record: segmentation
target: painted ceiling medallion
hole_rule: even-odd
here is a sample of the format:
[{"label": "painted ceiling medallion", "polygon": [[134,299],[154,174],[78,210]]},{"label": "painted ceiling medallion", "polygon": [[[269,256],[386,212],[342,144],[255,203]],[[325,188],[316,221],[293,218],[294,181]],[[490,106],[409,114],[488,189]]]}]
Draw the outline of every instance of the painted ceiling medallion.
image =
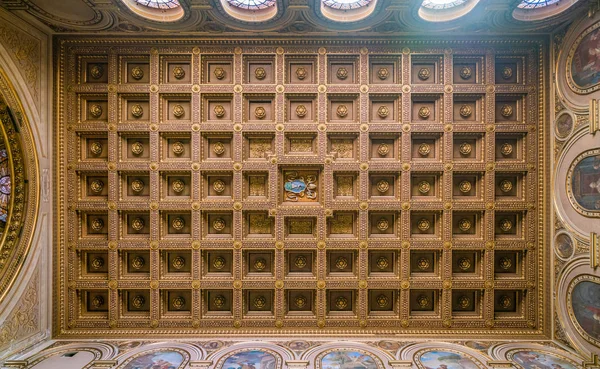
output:
[{"label": "painted ceiling medallion", "polygon": [[471,154],[472,150],[472,148],[470,144],[466,142],[464,142],[460,144],[459,149],[460,154],[465,155],[465,156]]},{"label": "painted ceiling medallion", "polygon": [[140,256],[135,256],[131,261],[131,267],[134,269],[138,270],[144,267],[145,263],[145,259]]},{"label": "painted ceiling medallion", "polygon": [[257,69],[256,67],[254,74],[257,80],[264,80],[266,77],[266,70],[262,67],[258,67]]},{"label": "painted ceiling medallion", "polygon": [[179,231],[183,230],[183,229],[185,226],[185,221],[184,219],[180,217],[176,217],[176,218],[172,220],[171,225],[174,230]]},{"label": "painted ceiling medallion", "polygon": [[464,66],[460,69],[459,73],[460,77],[465,80],[471,78],[472,74],[472,69],[468,66]]},{"label": "painted ceiling medallion", "polygon": [[465,118],[467,118],[471,116],[472,114],[472,108],[468,105],[462,105],[459,111],[460,115]]},{"label": "painted ceiling medallion", "polygon": [[323,5],[324,5],[333,9],[342,10],[346,10],[357,9],[362,7],[367,6],[371,3],[371,0],[323,0]]},{"label": "painted ceiling medallion", "polygon": [[97,270],[102,268],[103,267],[105,263],[103,258],[101,257],[96,257],[91,261],[90,266],[93,268],[91,269]]},{"label": "painted ceiling medallion", "polygon": [[267,301],[265,297],[263,296],[259,296],[255,298],[253,302],[254,307],[258,309],[263,309],[266,307]]},{"label": "painted ceiling medallion", "polygon": [[503,232],[508,232],[512,229],[513,225],[512,221],[508,219],[501,219],[499,224],[500,228]]},{"label": "painted ceiling medallion", "polygon": [[89,109],[89,111],[90,115],[94,118],[99,118],[102,114],[103,110],[101,105],[97,104],[92,104]]},{"label": "painted ceiling medallion", "polygon": [[347,258],[343,257],[338,257],[335,261],[335,267],[340,270],[345,270],[349,265]]},{"label": "painted ceiling medallion", "polygon": [[513,70],[511,67],[507,66],[505,66],[502,71],[502,75],[503,79],[508,80],[512,78],[513,74]]},{"label": "painted ceiling medallion", "polygon": [[144,220],[142,218],[136,217],[138,218],[133,219],[131,223],[131,228],[135,230],[136,231],[140,231],[144,228],[145,224]]},{"label": "painted ceiling medallion", "polygon": [[177,66],[178,67],[174,67],[172,72],[175,79],[180,80],[184,78],[186,73],[185,74],[185,70],[181,67]]},{"label": "painted ceiling medallion", "polygon": [[470,230],[472,226],[471,220],[464,218],[459,221],[458,226],[461,231],[466,232]]},{"label": "painted ceiling medallion", "polygon": [[340,310],[346,309],[348,307],[348,303],[349,303],[346,297],[340,296],[335,300],[335,307]]},{"label": "painted ceiling medallion", "polygon": [[138,193],[142,192],[144,189],[145,185],[143,181],[138,179],[136,179],[131,182],[131,186],[130,186],[133,192]]},{"label": "painted ceiling medallion", "polygon": [[90,76],[95,79],[100,79],[104,74],[104,69],[102,65],[96,64],[90,67]]},{"label": "painted ceiling medallion", "polygon": [[377,296],[376,301],[377,305],[381,308],[386,308],[384,307],[388,306],[389,300],[385,295],[381,294],[382,295]]},{"label": "painted ceiling medallion", "polygon": [[381,180],[377,182],[376,186],[377,190],[381,193],[383,193],[387,192],[390,188],[389,182],[385,180]]},{"label": "painted ceiling medallion", "polygon": [[263,107],[260,106],[255,108],[254,114],[257,119],[264,119],[266,116],[266,109]]},{"label": "painted ceiling medallion", "polygon": [[423,218],[418,221],[417,226],[420,231],[424,232],[429,230],[431,225],[429,220]]},{"label": "painted ceiling medallion", "polygon": [[176,118],[180,118],[184,116],[185,112],[185,110],[183,106],[179,104],[175,104],[173,108],[173,114]]},{"label": "painted ceiling medallion", "polygon": [[257,259],[256,259],[253,265],[255,270],[261,271],[266,269],[267,265],[267,261],[263,258],[259,258]]},{"label": "painted ceiling medallion", "polygon": [[136,66],[131,69],[131,77],[136,80],[139,80],[143,78],[144,76],[144,72],[142,68],[138,66]]},{"label": "painted ceiling medallion", "polygon": [[388,268],[389,264],[388,258],[384,256],[381,256],[377,259],[376,264],[378,269],[383,270],[384,270]]},{"label": "painted ceiling medallion", "polygon": [[90,226],[93,231],[97,232],[101,231],[104,227],[104,221],[100,218],[96,218],[92,220]]},{"label": "painted ceiling medallion", "polygon": [[509,156],[512,154],[513,150],[513,146],[509,143],[503,143],[501,146],[501,154],[504,156]]},{"label": "painted ceiling medallion", "polygon": [[306,107],[303,105],[298,105],[295,110],[295,111],[297,117],[302,118],[306,116],[308,111]]},{"label": "painted ceiling medallion", "polygon": [[303,255],[298,255],[294,260],[294,264],[296,267],[301,269],[307,266],[307,258]]},{"label": "painted ceiling medallion", "polygon": [[219,232],[224,230],[226,226],[226,223],[224,219],[220,218],[219,218],[213,221],[213,229],[214,229]]},{"label": "painted ceiling medallion", "polygon": [[419,295],[417,298],[417,303],[420,308],[426,308],[430,306],[430,300],[427,296],[423,295]]},{"label": "painted ceiling medallion", "polygon": [[430,267],[430,261],[428,258],[422,257],[417,260],[417,268],[422,271],[428,270]]},{"label": "painted ceiling medallion", "polygon": [[337,69],[336,74],[337,78],[341,80],[346,80],[349,74],[347,69],[343,67],[341,67]]},{"label": "painted ceiling medallion", "polygon": [[418,76],[421,80],[425,81],[429,79],[431,75],[431,70],[428,68],[421,68],[418,72]]},{"label": "painted ceiling medallion", "polygon": [[142,142],[137,141],[131,144],[131,151],[133,155],[138,156],[144,153],[144,146]]},{"label": "painted ceiling medallion", "polygon": [[142,106],[138,104],[134,104],[131,108],[131,113],[133,117],[138,118],[142,117],[144,113]]},{"label": "painted ceiling medallion", "polygon": [[308,76],[308,72],[306,68],[304,67],[298,67],[295,72],[296,76],[298,80],[304,80]]},{"label": "painted ceiling medallion", "polygon": [[213,263],[213,267],[218,270],[222,270],[226,265],[226,259],[220,256],[218,256],[214,258]]},{"label": "painted ceiling medallion", "polygon": [[389,227],[389,221],[385,218],[380,218],[377,222],[377,229],[382,232],[386,231]]},{"label": "painted ceiling medallion", "polygon": [[226,185],[224,181],[220,180],[217,180],[213,182],[213,189],[216,193],[220,194],[224,192],[226,188]]},{"label": "painted ceiling medallion", "polygon": [[213,305],[217,308],[221,308],[225,306],[226,302],[226,298],[222,295],[217,295],[213,300]]},{"label": "painted ceiling medallion", "polygon": [[305,176],[301,176],[297,171],[285,172],[286,181],[284,184],[285,197],[286,201],[298,202],[300,198],[305,198],[308,200],[313,200],[317,199],[317,178],[315,175],[311,174]]},{"label": "painted ceiling medallion", "polygon": [[378,78],[381,80],[385,80],[389,77],[390,73],[388,69],[383,67],[382,67],[378,69],[377,74]]},{"label": "painted ceiling medallion", "polygon": [[136,309],[142,309],[145,303],[145,298],[141,295],[136,295],[131,301],[132,307]]},{"label": "painted ceiling medallion", "polygon": [[184,308],[185,306],[186,301],[185,300],[182,296],[178,296],[172,300],[172,307],[176,310],[180,310]]},{"label": "painted ceiling medallion", "polygon": [[419,107],[418,114],[421,119],[426,119],[430,117],[431,113],[430,109],[428,107],[424,106],[420,108]]},{"label": "painted ceiling medallion", "polygon": [[336,113],[338,117],[343,118],[347,116],[348,114],[348,108],[344,105],[339,105],[336,110]]},{"label": "painted ceiling medallion", "polygon": [[226,112],[226,111],[223,105],[215,105],[213,109],[213,111],[215,115],[217,118],[221,118],[225,116]]},{"label": "painted ceiling medallion", "polygon": [[221,80],[225,78],[226,74],[226,72],[224,68],[220,67],[216,67],[213,72],[213,73],[218,80]]},{"label": "painted ceiling medallion", "polygon": [[468,193],[471,191],[472,187],[472,186],[471,182],[467,181],[461,181],[459,184],[459,188],[460,192],[464,193]]},{"label": "painted ceiling medallion", "polygon": [[276,5],[276,0],[227,0],[230,5],[243,9],[252,10],[258,10],[265,9]]},{"label": "painted ceiling medallion", "polygon": [[185,265],[185,259],[181,256],[177,256],[174,258],[173,259],[171,264],[174,269],[179,270],[183,269]]},{"label": "painted ceiling medallion", "polygon": [[94,141],[90,143],[90,152],[94,155],[98,156],[102,154],[103,150],[103,146],[101,142],[99,141]]},{"label": "painted ceiling medallion", "polygon": [[390,111],[388,107],[383,105],[378,108],[377,113],[380,118],[384,119],[389,116]]},{"label": "painted ceiling medallion", "polygon": [[500,188],[502,192],[506,193],[510,192],[513,188],[513,183],[509,180],[502,180],[500,183]]},{"label": "painted ceiling medallion", "polygon": [[463,257],[458,259],[457,264],[460,270],[464,271],[468,271],[471,267],[472,266],[471,259],[466,257]]},{"label": "painted ceiling medallion", "polygon": [[431,185],[429,182],[425,181],[421,181],[418,185],[418,191],[422,194],[427,194],[429,193],[431,189]]},{"label": "painted ceiling medallion", "polygon": [[98,194],[102,192],[104,188],[104,182],[98,179],[92,180],[89,187],[92,192]]},{"label": "painted ceiling medallion", "polygon": [[377,152],[380,156],[386,156],[389,154],[390,150],[389,145],[384,143],[378,145]]},{"label": "painted ceiling medallion", "polygon": [[513,110],[512,106],[508,105],[503,105],[501,108],[501,115],[506,118],[508,118],[512,116],[513,114]]},{"label": "painted ceiling medallion", "polygon": [[218,156],[220,156],[224,154],[225,152],[225,145],[221,142],[219,141],[213,144],[213,153]]},{"label": "painted ceiling medallion", "polygon": [[185,188],[185,184],[182,180],[178,179],[177,179],[172,182],[172,188],[175,193],[179,193],[183,192]]},{"label": "painted ceiling medallion", "polygon": [[308,301],[307,298],[301,295],[299,296],[298,296],[294,299],[294,303],[296,307],[301,308],[305,307]]}]

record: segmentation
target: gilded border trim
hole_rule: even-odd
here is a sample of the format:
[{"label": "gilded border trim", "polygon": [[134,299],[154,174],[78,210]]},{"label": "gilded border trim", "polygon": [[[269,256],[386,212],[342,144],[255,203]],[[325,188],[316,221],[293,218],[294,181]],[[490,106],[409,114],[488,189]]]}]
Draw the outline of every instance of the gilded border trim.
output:
[{"label": "gilded border trim", "polygon": [[566,185],[567,195],[570,202],[575,211],[582,215],[586,217],[590,217],[595,218],[600,217],[600,209],[596,211],[591,211],[584,208],[578,203],[574,197],[572,182],[575,168],[581,161],[589,157],[594,156],[600,156],[600,148],[588,150],[577,156],[571,164],[567,173],[565,187]]},{"label": "gilded border trim", "polygon": [[597,339],[589,335],[581,326],[577,320],[574,313],[572,305],[572,294],[575,286],[584,281],[589,281],[600,285],[600,277],[595,276],[587,274],[583,274],[578,276],[571,281],[568,288],[567,293],[567,300],[566,302],[567,312],[570,319],[577,332],[587,341],[596,346],[600,346],[600,339]]},{"label": "gilded border trim", "polygon": [[578,47],[583,39],[592,32],[600,28],[600,22],[596,22],[596,23],[587,28],[577,36],[571,47],[567,56],[565,71],[565,75],[568,85],[574,92],[579,94],[586,95],[595,91],[600,90],[600,82],[599,82],[588,88],[583,88],[577,85],[573,79],[571,71],[572,69],[572,64],[575,52]]}]

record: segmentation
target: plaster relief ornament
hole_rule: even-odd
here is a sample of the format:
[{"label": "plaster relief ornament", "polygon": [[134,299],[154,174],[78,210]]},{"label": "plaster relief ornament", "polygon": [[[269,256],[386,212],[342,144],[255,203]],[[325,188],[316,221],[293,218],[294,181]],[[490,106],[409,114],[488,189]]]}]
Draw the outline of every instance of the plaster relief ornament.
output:
[{"label": "plaster relief ornament", "polygon": [[472,150],[472,148],[470,144],[466,142],[464,142],[460,144],[459,149],[460,154],[464,155],[465,156],[471,154]]},{"label": "plaster relief ornament", "polygon": [[185,265],[185,259],[181,256],[177,256],[174,258],[173,259],[171,264],[173,268],[177,270],[181,270]]},{"label": "plaster relief ornament", "polygon": [[179,141],[177,141],[172,144],[171,148],[174,155],[179,156],[183,154],[185,150],[185,147],[183,143]]},{"label": "plaster relief ornament", "polygon": [[94,308],[100,308],[104,303],[105,302],[103,297],[99,295],[97,295],[92,299],[91,304]]},{"label": "plaster relief ornament", "polygon": [[144,112],[142,106],[138,104],[134,104],[131,108],[131,113],[133,117],[138,118],[142,117]]},{"label": "plaster relief ornament", "polygon": [[507,66],[505,66],[502,71],[502,77],[506,80],[507,80],[511,79],[513,75],[513,71],[511,67]]},{"label": "plaster relief ornament", "polygon": [[380,118],[384,119],[389,116],[390,111],[388,107],[382,105],[378,108],[377,113]]},{"label": "plaster relief ornament", "polygon": [[226,259],[220,256],[217,256],[213,261],[213,267],[218,270],[222,270],[226,265]]},{"label": "plaster relief ornament", "polygon": [[418,78],[424,81],[429,79],[431,74],[431,70],[428,68],[421,68],[418,72]]},{"label": "plaster relief ornament", "polygon": [[512,154],[513,150],[513,146],[509,143],[503,143],[501,146],[501,154],[504,156],[509,156]]},{"label": "plaster relief ornament", "polygon": [[498,264],[499,266],[502,270],[509,270],[512,266],[512,261],[510,258],[506,257],[501,257]]},{"label": "plaster relief ornament", "polygon": [[420,231],[424,232],[430,229],[430,221],[424,218],[423,218],[418,221],[417,226]]},{"label": "plaster relief ornament", "polygon": [[464,218],[459,221],[458,226],[461,231],[466,232],[470,230],[472,226],[472,224],[470,220]]},{"label": "plaster relief ornament", "polygon": [[97,104],[91,104],[89,110],[90,115],[94,118],[99,118],[102,114],[103,110],[101,105]]},{"label": "plaster relief ornament", "polygon": [[137,156],[141,155],[144,151],[144,146],[142,142],[137,141],[131,144],[131,151],[133,155]]},{"label": "plaster relief ornament", "polygon": [[214,229],[219,232],[224,230],[226,226],[226,223],[224,219],[220,218],[217,219],[213,221],[213,229]]},{"label": "plaster relief ornament", "polygon": [[179,193],[183,192],[185,188],[185,184],[182,180],[178,179],[177,179],[172,182],[172,188],[175,193]]},{"label": "plaster relief ornament", "polygon": [[97,218],[93,219],[90,225],[91,229],[96,232],[98,232],[102,230],[104,226],[104,221],[100,218]]},{"label": "plaster relief ornament", "polygon": [[255,298],[253,302],[254,307],[258,309],[264,309],[266,305],[267,302],[265,297],[263,296],[259,296]]},{"label": "plaster relief ornament", "polygon": [[104,69],[101,65],[97,64],[94,65],[90,67],[90,76],[95,79],[100,79],[104,74]]},{"label": "plaster relief ornament", "polygon": [[102,154],[103,148],[103,146],[101,142],[99,141],[95,141],[90,143],[90,152],[94,155],[98,156]]},{"label": "plaster relief ornament", "polygon": [[133,192],[138,193],[142,192],[145,186],[144,182],[138,179],[136,179],[131,182],[131,188]]},{"label": "plaster relief ornament", "polygon": [[342,67],[340,67],[339,69],[338,67],[336,74],[337,78],[341,80],[345,80],[348,76],[348,71],[346,68]]},{"label": "plaster relief ornament", "polygon": [[220,80],[224,79],[226,75],[226,71],[221,67],[216,67],[213,72],[215,76],[218,80]]},{"label": "plaster relief ornament", "polygon": [[383,193],[387,192],[390,188],[390,187],[389,183],[385,180],[381,180],[377,182],[376,186],[377,190],[381,193]]},{"label": "plaster relief ornament", "polygon": [[226,112],[226,111],[223,105],[215,105],[213,109],[213,111],[215,115],[217,118],[221,118],[225,116]]},{"label": "plaster relief ornament", "polygon": [[213,182],[213,189],[216,193],[220,194],[224,192],[226,188],[226,185],[224,181],[220,180],[217,180]]},{"label": "plaster relief ornament", "polygon": [[472,70],[471,68],[467,66],[463,66],[460,71],[459,74],[462,79],[466,80],[472,77]]},{"label": "plaster relief ornament", "polygon": [[380,256],[377,260],[376,262],[377,268],[381,270],[386,270],[384,269],[388,268],[389,264],[388,258],[384,256]]},{"label": "plaster relief ornament", "polygon": [[422,257],[417,260],[417,268],[420,270],[425,271],[429,269],[431,264],[428,258]]},{"label": "plaster relief ornament", "polygon": [[389,77],[390,73],[388,69],[383,67],[381,68],[379,68],[378,72],[377,70],[377,75],[380,80],[385,80]]},{"label": "plaster relief ornament", "polygon": [[467,118],[471,116],[472,114],[472,108],[468,105],[462,105],[459,111],[460,115],[465,118]]},{"label": "plaster relief ornament", "polygon": [[384,294],[377,296],[376,301],[377,305],[381,308],[385,308],[388,305],[389,301],[388,299]]},{"label": "plaster relief ornament", "polygon": [[307,77],[308,73],[305,67],[298,67],[295,72],[296,76],[298,80],[303,80]]},{"label": "plaster relief ornament", "polygon": [[301,269],[307,266],[307,258],[303,255],[298,255],[294,260],[294,264],[296,267]]},{"label": "plaster relief ornament", "polygon": [[213,144],[213,153],[218,156],[220,156],[224,154],[225,152],[225,145],[221,142],[219,141]]},{"label": "plaster relief ornament", "polygon": [[461,271],[466,271],[470,269],[472,264],[470,259],[466,257],[463,257],[459,259],[458,258],[457,265]]},{"label": "plaster relief ornament", "polygon": [[295,111],[297,117],[302,118],[306,116],[308,111],[306,107],[303,105],[298,105],[295,110]]},{"label": "plaster relief ornament", "polygon": [[513,184],[511,181],[507,180],[502,180],[500,183],[500,188],[502,192],[506,193],[510,192],[513,188]]},{"label": "plaster relief ornament", "polygon": [[143,219],[138,217],[138,218],[133,219],[132,223],[131,221],[131,226],[133,230],[139,231],[143,229],[145,224],[144,220]]},{"label": "plaster relief ornament", "polygon": [[264,107],[258,106],[260,107],[256,107],[254,113],[256,118],[259,119],[264,119],[266,116],[266,110]]},{"label": "plaster relief ornament", "polygon": [[429,108],[425,106],[424,106],[419,109],[418,114],[421,119],[425,119],[429,118],[431,113]]},{"label": "plaster relief ornament", "polygon": [[184,308],[185,306],[185,300],[183,297],[179,296],[172,300],[172,307],[176,310],[180,310]]},{"label": "plaster relief ornament", "polygon": [[302,308],[308,303],[307,298],[301,295],[295,298],[294,301],[295,306],[299,308]]},{"label": "plaster relief ornament", "polygon": [[344,105],[339,105],[336,110],[336,113],[338,117],[343,118],[347,116],[348,114],[348,108]]},{"label": "plaster relief ornament", "polygon": [[417,298],[417,303],[419,306],[419,307],[424,309],[425,308],[429,307],[430,303],[430,301],[428,297],[424,295],[419,295]]},{"label": "plaster relief ornament", "polygon": [[428,156],[431,151],[431,148],[429,144],[425,143],[421,143],[418,148],[418,151],[419,155],[424,156]]},{"label": "plaster relief ornament", "polygon": [[389,227],[389,222],[388,220],[384,218],[380,218],[377,222],[376,226],[379,231],[386,231]]},{"label": "plaster relief ornament", "polygon": [[145,263],[145,259],[140,256],[135,256],[131,261],[131,267],[134,269],[138,270],[144,267]]},{"label": "plaster relief ornament", "polygon": [[101,257],[96,257],[91,261],[90,265],[92,269],[96,270],[101,269],[104,265],[105,263],[103,258]]},{"label": "plaster relief ornament", "polygon": [[176,217],[176,218],[172,220],[171,225],[173,229],[177,231],[181,231],[185,226],[185,221],[184,219],[180,217]]},{"label": "plaster relief ornament", "polygon": [[459,307],[463,309],[466,309],[470,307],[471,305],[471,299],[467,296],[463,296],[465,295],[461,296],[460,296],[457,301]]},{"label": "plaster relief ornament", "polygon": [[143,78],[144,74],[144,72],[142,68],[138,66],[136,66],[131,69],[131,77],[136,80],[139,80]]},{"label": "plaster relief ornament", "polygon": [[342,310],[348,307],[348,302],[347,298],[343,297],[344,296],[339,296],[335,301],[335,307],[340,310]]},{"label": "plaster relief ornament", "polygon": [[226,298],[222,295],[217,295],[213,300],[213,304],[216,308],[220,308],[224,307],[226,302]]},{"label": "plaster relief ornament", "polygon": [[256,259],[253,265],[255,270],[262,271],[263,269],[264,271],[267,266],[267,261],[263,258],[259,258],[257,259]]},{"label": "plaster relief ornament", "polygon": [[176,118],[180,118],[184,116],[185,112],[185,110],[183,106],[179,104],[176,104],[173,108],[173,114]]},{"label": "plaster relief ornament", "polygon": [[104,188],[104,182],[98,179],[96,179],[92,181],[91,182],[89,186],[91,192],[98,194],[102,192]]},{"label": "plaster relief ornament", "polygon": [[389,145],[384,143],[378,145],[377,152],[380,156],[386,156],[389,154],[390,150]]},{"label": "plaster relief ornament", "polygon": [[340,270],[345,270],[348,266],[348,260],[344,257],[338,257],[335,262],[335,267]]},{"label": "plaster relief ornament", "polygon": [[136,309],[140,309],[144,306],[145,302],[145,298],[141,295],[138,295],[134,297],[131,302],[133,308],[134,307]]},{"label": "plaster relief ornament", "polygon": [[511,308],[513,304],[513,300],[511,297],[504,295],[502,295],[499,299],[499,303],[502,308],[507,309]]},{"label": "plaster relief ornament", "polygon": [[286,174],[286,182],[284,183],[285,197],[286,201],[292,201],[296,202],[300,198],[305,197],[305,198],[313,200],[317,198],[317,186],[316,182],[317,178],[313,175],[307,175],[306,178],[303,176],[299,176],[297,171],[293,171]]},{"label": "plaster relief ornament", "polygon": [[468,193],[471,191],[472,187],[472,186],[471,182],[467,181],[461,181],[459,184],[459,188],[460,192],[464,193]]},{"label": "plaster relief ornament", "polygon": [[175,79],[180,80],[184,78],[185,76],[185,71],[182,67],[176,66],[178,67],[174,67],[172,72]]},{"label": "plaster relief ornament", "polygon": [[503,117],[508,118],[512,116],[513,114],[513,110],[512,106],[508,105],[503,105],[500,110],[501,114]]},{"label": "plaster relief ornament", "polygon": [[254,73],[257,80],[262,80],[266,78],[266,71],[263,67],[260,67],[256,68]]},{"label": "plaster relief ornament", "polygon": [[500,228],[503,232],[509,232],[512,228],[513,224],[511,220],[507,219],[502,219],[499,224]]},{"label": "plaster relief ornament", "polygon": [[418,185],[418,191],[423,194],[427,194],[430,192],[431,188],[431,186],[429,182],[425,181],[421,181]]}]

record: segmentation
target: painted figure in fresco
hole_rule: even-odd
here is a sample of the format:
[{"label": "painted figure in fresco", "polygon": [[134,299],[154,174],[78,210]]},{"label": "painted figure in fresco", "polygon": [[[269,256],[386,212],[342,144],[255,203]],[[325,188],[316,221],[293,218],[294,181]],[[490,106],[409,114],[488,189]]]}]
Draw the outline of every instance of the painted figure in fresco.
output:
[{"label": "painted figure in fresco", "polygon": [[577,368],[564,360],[555,356],[543,353],[531,351],[521,351],[514,354],[513,358],[516,363],[521,367],[525,369],[575,369]]},{"label": "painted figure in fresco", "polygon": [[596,155],[585,158],[578,163],[573,171],[572,184],[573,195],[578,204],[585,209],[594,211],[595,210],[600,210],[600,155]]},{"label": "painted figure in fresco", "polygon": [[600,341],[600,284],[589,281],[582,281],[573,288],[572,297],[572,308],[577,322],[582,329],[593,338]]},{"label": "painted figure in fresco", "polygon": [[183,356],[177,352],[169,351],[162,351],[144,355],[136,358],[127,364],[124,369],[178,369],[183,361]]},{"label": "painted figure in fresco", "polygon": [[573,80],[581,89],[588,88],[600,82],[600,29],[597,29],[584,37],[578,46],[573,57],[571,72]]},{"label": "painted figure in fresco", "polygon": [[231,356],[227,359],[223,365],[222,369],[276,369],[276,360],[274,356],[263,351],[254,350],[237,353]]},{"label": "painted figure in fresco", "polygon": [[309,348],[310,346],[310,344],[308,342],[304,341],[293,341],[288,343],[288,347],[293,350],[305,350]]},{"label": "painted figure in fresco", "polygon": [[322,360],[322,369],[377,369],[377,365],[371,356],[359,352],[347,351],[338,351],[327,354]]},{"label": "painted figure in fresco", "polygon": [[456,353],[441,351],[431,351],[423,354],[420,358],[421,363],[425,366],[426,369],[477,369],[478,367],[472,360]]}]

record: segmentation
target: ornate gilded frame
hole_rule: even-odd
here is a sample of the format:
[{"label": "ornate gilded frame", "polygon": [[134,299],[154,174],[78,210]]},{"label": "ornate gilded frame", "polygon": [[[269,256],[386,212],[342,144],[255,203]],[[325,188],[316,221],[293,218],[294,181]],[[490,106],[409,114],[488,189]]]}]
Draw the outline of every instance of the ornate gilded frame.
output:
[{"label": "ornate gilded frame", "polygon": [[566,307],[569,317],[573,325],[579,334],[587,341],[596,346],[600,346],[600,339],[596,339],[590,336],[581,326],[576,318],[573,310],[572,301],[572,292],[576,285],[584,281],[588,281],[600,285],[600,277],[592,275],[586,274],[582,274],[573,279],[569,284],[567,292]]},{"label": "ornate gilded frame", "polygon": [[574,197],[573,186],[572,182],[575,168],[581,161],[589,157],[594,156],[600,156],[600,148],[585,151],[577,156],[570,166],[566,178],[566,189],[568,198],[573,208],[580,214],[586,217],[591,217],[595,218],[600,217],[600,209],[596,210],[598,211],[587,210],[578,203]]}]

